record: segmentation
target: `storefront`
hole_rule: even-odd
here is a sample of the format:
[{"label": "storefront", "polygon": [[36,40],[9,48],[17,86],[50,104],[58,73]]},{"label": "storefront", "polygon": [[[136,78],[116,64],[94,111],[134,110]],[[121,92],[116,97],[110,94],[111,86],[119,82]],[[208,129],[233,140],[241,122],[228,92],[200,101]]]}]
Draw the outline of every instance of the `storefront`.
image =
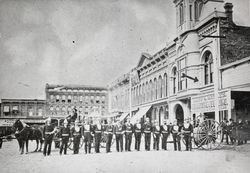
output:
[{"label": "storefront", "polygon": [[[214,92],[212,92],[191,97],[191,114],[193,119],[195,119],[199,116],[203,116],[210,119],[214,119],[219,122],[223,120],[224,118],[229,119],[231,118],[231,113],[232,105],[233,101],[231,101],[231,91],[229,90],[222,90],[224,91],[219,91],[218,98],[215,98],[215,96]],[[219,117],[215,117],[215,111],[218,110],[219,112]],[[218,106],[216,106],[216,103],[218,103]]]}]

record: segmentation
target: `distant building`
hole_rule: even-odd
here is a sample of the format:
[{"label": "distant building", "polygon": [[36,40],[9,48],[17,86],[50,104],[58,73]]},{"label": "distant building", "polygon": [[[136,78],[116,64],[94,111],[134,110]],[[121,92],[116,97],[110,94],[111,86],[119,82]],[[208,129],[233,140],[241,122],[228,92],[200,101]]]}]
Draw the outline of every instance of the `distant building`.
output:
[{"label": "distant building", "polygon": [[12,125],[16,119],[20,119],[24,121],[25,123],[30,124],[40,124],[44,123],[44,120],[46,116],[45,109],[45,100],[29,99],[1,99],[1,108],[0,125],[1,127],[6,126],[12,126]]},{"label": "distant building", "polygon": [[82,118],[88,116],[93,112],[98,112],[102,116],[108,113],[108,95],[107,88],[103,87],[90,86],[84,85],[58,85],[46,84],[45,93],[46,91],[46,112],[47,116],[59,118],[64,118],[71,114],[72,114],[72,109],[76,107],[78,115]]}]

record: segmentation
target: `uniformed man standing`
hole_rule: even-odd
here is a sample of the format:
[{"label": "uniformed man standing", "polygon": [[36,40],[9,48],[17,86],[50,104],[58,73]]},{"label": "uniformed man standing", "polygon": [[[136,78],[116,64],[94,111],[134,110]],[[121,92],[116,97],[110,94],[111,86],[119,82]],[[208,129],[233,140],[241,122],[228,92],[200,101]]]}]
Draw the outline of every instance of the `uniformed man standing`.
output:
[{"label": "uniformed man standing", "polygon": [[225,141],[224,140],[224,135],[226,138],[226,143],[229,144],[228,139],[228,126],[227,128],[228,122],[226,118],[220,123],[222,130],[222,137],[221,142]]},{"label": "uniformed man standing", "polygon": [[154,148],[155,150],[159,150],[159,141],[161,133],[161,129],[159,125],[159,122],[157,121],[155,121],[155,126],[154,124],[153,130],[154,144]]},{"label": "uniformed man standing", "polygon": [[123,150],[123,136],[125,128],[124,125],[121,124],[121,122],[117,122],[117,124],[115,126],[114,131],[116,139],[116,148],[117,152],[122,152]]},{"label": "uniformed man standing", "polygon": [[53,138],[54,132],[55,134],[55,130],[54,126],[51,125],[51,118],[49,118],[45,120],[46,125],[44,127],[43,131],[44,145],[43,154],[44,156],[48,155],[49,156],[51,152],[51,146]]},{"label": "uniformed man standing", "polygon": [[173,138],[174,148],[175,152],[177,150],[177,146],[178,146],[178,150],[181,151],[181,146],[180,142],[181,138],[180,136],[181,126],[177,125],[177,121],[176,119],[173,123],[173,128],[172,126],[171,131]]},{"label": "uniformed man standing", "polygon": [[67,149],[70,136],[70,129],[68,125],[68,121],[65,119],[63,124],[65,125],[60,129],[60,137],[61,141],[60,152],[59,151],[60,155],[61,155],[64,150],[64,154],[66,155],[67,153]]},{"label": "uniformed man standing", "polygon": [[110,150],[111,146],[112,140],[114,130],[111,120],[109,120],[105,130],[106,140],[106,153],[107,153],[111,152],[111,148]]},{"label": "uniformed man standing", "polygon": [[192,140],[193,126],[191,124],[189,119],[187,119],[189,118],[185,119],[185,121],[182,127],[182,128],[181,132],[183,133],[186,146],[186,151],[191,151],[192,149],[192,142],[191,138]]},{"label": "uniformed man standing", "polygon": [[97,124],[94,126],[94,132],[95,146],[95,151],[96,153],[100,153],[100,146],[102,134],[103,129],[104,131],[102,124],[101,125],[101,120],[98,120]]},{"label": "uniformed man standing", "polygon": [[161,127],[162,144],[162,148],[163,150],[167,150],[167,140],[170,132],[170,128],[168,124],[167,126],[167,122],[165,119],[162,126]]},{"label": "uniformed man standing", "polygon": [[140,151],[140,147],[141,139],[142,129],[141,124],[139,118],[134,126],[134,130],[135,142],[135,150]]},{"label": "uniformed man standing", "polygon": [[82,128],[80,126],[79,121],[77,118],[75,121],[74,127],[72,128],[73,144],[73,154],[78,154],[79,152],[79,148],[80,142],[82,135]]},{"label": "uniformed man standing", "polygon": [[151,139],[152,126],[150,122],[149,123],[149,118],[146,118],[146,121],[144,125],[143,126],[143,132],[145,136],[145,149],[146,151],[150,151],[150,147]]},{"label": "uniformed man standing", "polygon": [[130,123],[130,118],[127,118],[127,121],[125,125],[125,151],[131,151],[132,133],[133,135],[133,126],[131,122]]},{"label": "uniformed man standing", "polygon": [[83,132],[85,147],[84,145],[85,149],[85,154],[90,153],[91,153],[91,143],[93,132],[93,128],[90,124],[90,121],[87,119],[86,118],[85,123],[83,126]]}]

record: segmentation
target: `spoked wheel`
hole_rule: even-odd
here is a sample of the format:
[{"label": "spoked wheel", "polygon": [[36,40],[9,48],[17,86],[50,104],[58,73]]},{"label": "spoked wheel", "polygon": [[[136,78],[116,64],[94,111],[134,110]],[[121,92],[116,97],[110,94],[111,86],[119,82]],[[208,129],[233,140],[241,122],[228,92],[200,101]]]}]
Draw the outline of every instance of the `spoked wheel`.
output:
[{"label": "spoked wheel", "polygon": [[194,134],[195,143],[197,144],[198,148],[201,148],[211,150],[215,149],[219,147],[221,143],[222,134],[222,130],[220,124],[212,119],[207,119],[201,123]]}]

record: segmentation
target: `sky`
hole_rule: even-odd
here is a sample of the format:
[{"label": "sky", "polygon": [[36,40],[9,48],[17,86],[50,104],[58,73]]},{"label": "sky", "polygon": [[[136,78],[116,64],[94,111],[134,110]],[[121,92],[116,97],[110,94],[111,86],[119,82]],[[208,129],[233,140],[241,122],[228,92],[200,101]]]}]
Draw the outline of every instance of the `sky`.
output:
[{"label": "sky", "polygon": [[[162,49],[170,41],[175,37],[175,8],[173,0],[66,0],[0,0],[0,99],[7,98],[24,98],[45,99],[45,84],[76,84],[102,86],[106,86],[120,76],[136,66],[142,52],[153,54]],[[250,26],[250,17],[249,6],[250,8],[249,0],[227,0],[234,3],[234,19],[237,24]]]}]

